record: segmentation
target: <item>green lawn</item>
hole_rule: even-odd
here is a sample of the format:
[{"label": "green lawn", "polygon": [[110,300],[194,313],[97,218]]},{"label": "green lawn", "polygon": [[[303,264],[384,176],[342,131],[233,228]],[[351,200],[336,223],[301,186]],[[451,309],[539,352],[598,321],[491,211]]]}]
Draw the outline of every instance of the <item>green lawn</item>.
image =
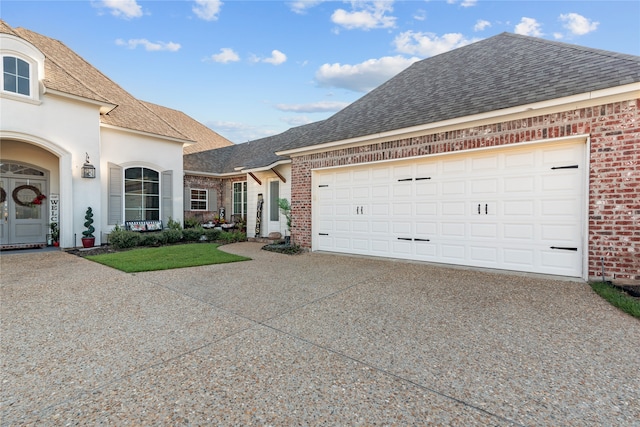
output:
[{"label": "green lawn", "polygon": [[85,258],[120,270],[128,273],[171,269],[206,265],[251,260],[249,258],[226,253],[219,250],[217,244],[203,243],[164,246],[155,248],[144,248],[108,254],[94,255]]},{"label": "green lawn", "polygon": [[631,315],[640,319],[640,299],[634,298],[622,291],[606,283],[598,282],[590,283],[590,284],[594,291],[614,306]]}]

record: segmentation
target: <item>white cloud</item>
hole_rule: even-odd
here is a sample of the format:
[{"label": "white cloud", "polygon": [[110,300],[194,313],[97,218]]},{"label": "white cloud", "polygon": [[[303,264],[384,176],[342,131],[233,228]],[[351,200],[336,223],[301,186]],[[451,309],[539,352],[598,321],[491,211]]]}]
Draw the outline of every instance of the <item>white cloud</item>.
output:
[{"label": "white cloud", "polygon": [[275,65],[279,65],[287,61],[287,57],[285,54],[278,50],[274,50],[272,51],[272,55],[270,58],[266,58],[262,60],[263,62],[268,63]]},{"label": "white cloud", "polygon": [[564,35],[562,33],[556,32],[554,33],[553,34],[554,38],[558,40],[559,40],[564,38]]},{"label": "white cloud", "polygon": [[192,8],[192,11],[201,19],[208,21],[213,21],[218,19],[218,15],[223,4],[221,0],[195,0],[195,4]]},{"label": "white cloud", "polygon": [[407,31],[400,34],[394,39],[394,43],[398,52],[408,54],[419,55],[423,57],[427,57],[432,56],[452,50],[469,44],[478,40],[476,39],[466,39],[461,33],[453,33],[445,34],[440,37],[432,33],[425,33],[419,32]]},{"label": "white cloud", "polygon": [[539,37],[543,35],[541,31],[541,24],[534,19],[533,18],[523,17],[519,23],[515,27],[514,32],[517,34],[531,36]]},{"label": "white cloud", "polygon": [[340,110],[350,104],[348,102],[332,101],[320,101],[320,102],[305,104],[279,104],[275,105],[275,108],[281,111],[289,112],[304,113],[331,112],[336,112]]},{"label": "white cloud", "polygon": [[426,20],[427,16],[427,14],[425,10],[419,9],[421,10],[415,11],[417,12],[413,15],[413,19],[417,20],[418,21],[422,21]]},{"label": "white cloud", "polygon": [[239,55],[231,48],[221,48],[218,54],[211,55],[210,59],[214,61],[214,62],[223,63],[236,62],[240,60]]},{"label": "white cloud", "polygon": [[[460,6],[465,7],[472,7],[476,5],[477,4],[477,0],[463,0],[460,2]],[[456,4],[458,0],[447,0],[446,3],[451,4]]]},{"label": "white cloud", "polygon": [[118,17],[122,17],[127,19],[141,17],[143,13],[141,6],[137,4],[136,0],[103,0],[102,3],[103,6],[111,10],[111,14]]},{"label": "white cloud", "polygon": [[338,87],[360,92],[367,92],[399,73],[415,62],[420,58],[412,58],[408,59],[402,56],[396,56],[394,57],[385,57],[378,59],[371,59],[355,65],[342,65],[338,63],[322,65],[316,73],[315,79],[320,86],[329,87]]},{"label": "white cloud", "polygon": [[564,23],[563,27],[567,29],[574,35],[584,35],[591,32],[596,30],[600,22],[595,22],[583,16],[576,13],[569,13],[567,14],[561,14],[559,18]]},{"label": "white cloud", "polygon": [[347,29],[359,29],[368,30],[378,28],[391,28],[395,27],[396,17],[385,15],[393,10],[392,1],[375,1],[371,2],[359,1],[353,1],[352,6],[354,10],[349,12],[343,9],[339,9],[335,10],[331,17],[332,22]]},{"label": "white cloud", "polygon": [[489,21],[483,20],[478,20],[474,26],[474,31],[476,31],[476,32],[485,30],[487,28],[491,27],[491,23]]},{"label": "white cloud", "polygon": [[127,41],[121,39],[117,39],[115,43],[119,46],[125,46],[130,49],[134,49],[139,46],[143,46],[146,51],[166,51],[175,52],[182,48],[180,44],[172,42],[151,42],[146,39],[131,39]]},{"label": "white cloud", "polygon": [[289,3],[289,7],[293,12],[299,14],[303,14],[307,12],[305,11],[327,0],[298,0]]}]

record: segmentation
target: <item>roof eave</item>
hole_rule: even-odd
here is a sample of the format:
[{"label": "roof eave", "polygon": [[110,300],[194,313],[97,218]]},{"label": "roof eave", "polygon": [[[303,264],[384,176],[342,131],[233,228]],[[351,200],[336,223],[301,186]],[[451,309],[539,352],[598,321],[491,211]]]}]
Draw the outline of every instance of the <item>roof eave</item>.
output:
[{"label": "roof eave", "polygon": [[48,94],[55,95],[69,99],[73,100],[87,103],[98,106],[102,115],[107,114],[111,111],[117,107],[117,105],[103,101],[93,99],[80,96],[50,88],[46,87],[46,85],[42,85],[44,89],[43,90],[43,94]]},{"label": "roof eave", "polygon": [[172,142],[183,144],[191,144],[195,143],[195,141],[167,136],[128,128],[108,124],[100,122],[100,128],[106,128],[135,134],[150,137],[157,138],[165,140]]},{"label": "roof eave", "polygon": [[411,134],[423,133],[431,130],[448,127],[456,127],[473,122],[485,121],[491,119],[497,119],[516,114],[528,113],[534,110],[539,110],[569,106],[574,106],[580,103],[592,103],[596,101],[610,101],[640,98],[640,81],[628,84],[555,99],[528,104],[467,116],[405,128],[340,140],[286,150],[278,151],[274,154],[282,156],[294,156],[326,151],[345,146],[364,145],[376,140],[399,139]]}]

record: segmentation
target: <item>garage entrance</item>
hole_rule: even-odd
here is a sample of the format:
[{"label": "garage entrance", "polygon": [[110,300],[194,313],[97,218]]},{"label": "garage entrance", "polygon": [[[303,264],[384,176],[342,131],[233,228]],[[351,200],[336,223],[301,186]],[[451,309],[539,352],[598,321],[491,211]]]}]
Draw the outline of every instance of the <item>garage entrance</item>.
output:
[{"label": "garage entrance", "polygon": [[579,277],[583,276],[583,245],[586,167],[585,140],[577,140],[496,148],[406,160],[313,171],[313,250],[367,255]]}]

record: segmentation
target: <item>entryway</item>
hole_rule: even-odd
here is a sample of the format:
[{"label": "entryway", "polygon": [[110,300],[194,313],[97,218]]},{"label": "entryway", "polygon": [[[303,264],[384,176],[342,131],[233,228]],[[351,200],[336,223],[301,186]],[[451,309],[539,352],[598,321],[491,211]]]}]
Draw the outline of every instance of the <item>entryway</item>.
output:
[{"label": "entryway", "polygon": [[9,161],[0,161],[0,212],[1,216],[0,225],[0,246],[9,247],[30,246],[40,244],[45,245],[48,231],[48,202],[47,198],[48,190],[48,172],[31,165]]}]

